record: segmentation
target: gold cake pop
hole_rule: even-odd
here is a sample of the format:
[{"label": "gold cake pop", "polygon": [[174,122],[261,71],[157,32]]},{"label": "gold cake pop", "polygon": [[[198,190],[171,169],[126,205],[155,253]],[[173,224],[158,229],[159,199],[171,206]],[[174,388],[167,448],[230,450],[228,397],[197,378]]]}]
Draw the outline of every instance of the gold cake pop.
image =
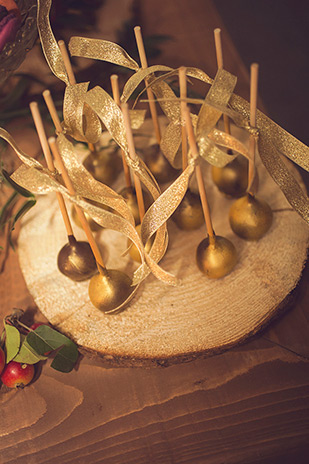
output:
[{"label": "gold cake pop", "polygon": [[[132,130],[131,128],[129,111],[127,103],[121,104],[124,122],[126,135],[128,146],[129,155],[133,160],[137,161],[137,155],[135,149]],[[145,213],[145,207],[143,195],[142,188],[140,180],[135,173],[133,175],[136,194],[139,215],[140,221],[142,221]],[[133,244],[130,250],[130,254],[135,260],[139,261],[139,257],[137,255],[138,251]],[[140,233],[141,227],[140,225],[136,226],[136,230]],[[132,243],[129,241],[128,246]]]},{"label": "gold cake pop", "polygon": [[[83,212],[88,222],[90,227],[93,232],[96,232],[103,229],[103,227],[93,220],[93,219],[87,212]],[[71,211],[72,217],[74,221],[78,227],[83,228],[83,226],[80,220],[75,207],[73,204]],[[87,198],[87,202],[100,208],[107,211],[111,211],[111,208],[95,201],[88,199]]]},{"label": "gold cake pop", "polygon": [[188,190],[185,195],[178,207],[175,211],[171,217],[178,227],[182,230],[188,231],[197,229],[201,227],[204,222],[204,218],[203,211],[199,195],[195,194],[193,191]]},{"label": "gold cake pop", "polygon": [[236,200],[230,209],[229,216],[230,225],[235,234],[236,234],[242,238],[250,241],[259,240],[269,229],[271,227],[273,215],[272,210],[266,202],[248,193],[246,195]]},{"label": "gold cake pop", "polygon": [[[130,257],[135,261],[141,263],[141,260],[140,255],[136,246],[129,240],[128,241],[128,247],[132,244],[131,249],[130,247],[129,253]],[[154,241],[155,235],[153,235],[147,242],[145,246],[145,250],[148,254],[150,252],[152,245]],[[136,229],[139,235],[141,234],[141,224],[136,225]]]},{"label": "gold cake pop", "polygon": [[179,175],[179,170],[173,168],[167,159],[162,153],[158,144],[154,144],[147,147],[142,150],[143,155],[145,163],[159,184],[164,184],[173,181]]},{"label": "gold cake pop", "polygon": [[[196,194],[189,190],[188,189],[185,195],[178,207],[171,217],[180,229],[188,231],[198,229],[204,222],[204,218],[203,211],[199,195]],[[187,96],[186,70],[183,66],[179,70],[179,78],[180,96],[181,100],[180,104],[182,123],[181,127],[182,143],[182,169],[185,170],[188,165],[188,159],[187,136],[186,128],[184,124],[184,116],[187,109],[187,105],[185,100]]]},{"label": "gold cake pop", "polygon": [[[96,231],[102,230],[102,226],[95,222],[89,214],[85,212],[85,216],[88,222],[90,227],[93,232],[98,232]],[[82,225],[79,219],[78,215],[74,206],[72,206],[71,211],[72,218],[75,223],[78,227],[82,228]]]},{"label": "gold cake pop", "polygon": [[[153,92],[150,86],[148,86],[149,81],[147,77],[145,80],[147,97],[149,102],[149,108],[154,129],[156,140],[157,143],[147,148],[143,149],[145,163],[156,179],[159,184],[167,183],[173,180],[177,177],[178,173],[172,166],[160,150],[161,135],[161,131]],[[146,69],[148,66],[147,57],[146,55],[140,26],[136,26],[134,30],[138,51],[142,69]]]},{"label": "gold cake pop", "polygon": [[237,263],[237,252],[232,242],[225,238],[220,236],[213,236],[212,238],[209,236],[201,241],[196,252],[196,261],[199,269],[209,278],[217,279],[229,274]]},{"label": "gold cake pop", "polygon": [[[206,228],[208,237],[202,240],[199,245],[196,252],[196,261],[198,267],[207,277],[216,279],[221,278],[230,273],[236,264],[237,262],[237,253],[233,244],[227,239],[223,237],[215,235],[213,227],[208,203],[201,169],[198,163],[195,168],[197,181],[202,204]],[[192,153],[198,156],[198,151],[190,115],[188,108],[185,113],[185,118],[188,137]]]},{"label": "gold cake pop", "polygon": [[68,236],[68,243],[59,251],[57,262],[59,270],[66,276],[75,281],[82,281],[88,279],[97,273],[97,269],[96,262],[89,243],[84,241],[77,241],[73,235]]},{"label": "gold cake pop", "polygon": [[[239,197],[245,193],[248,185],[248,172],[247,163],[245,159],[241,157],[237,157],[229,164],[222,168],[212,166],[212,177],[215,184],[218,187],[219,191],[230,197]],[[217,27],[214,31],[215,46],[218,69],[223,69],[223,51],[221,37],[221,29]],[[231,134],[230,125],[230,121],[227,115],[223,114],[224,129],[227,134]]]},{"label": "gold cake pop", "polygon": [[[76,209],[94,255],[99,273],[95,275],[90,279],[88,291],[91,302],[100,310],[104,312],[112,312],[124,303],[133,290],[131,286],[131,278],[121,271],[112,269],[106,270],[101,253],[95,241],[88,223],[81,208],[76,205]],[[75,195],[75,190],[58,150],[55,139],[50,137],[49,141],[52,151],[61,169],[64,182],[71,195]]]},{"label": "gold cake pop", "polygon": [[[140,224],[140,216],[139,211],[135,189],[133,188],[131,180],[130,170],[126,161],[124,152],[121,149],[123,169],[126,186],[119,193],[125,200],[134,217],[135,224]],[[110,78],[113,96],[114,100],[119,107],[121,106],[119,86],[118,79],[117,75],[113,74]],[[145,199],[146,208],[150,205],[151,201],[150,197],[144,191],[143,196]]]},{"label": "gold cake pop", "polygon": [[[240,237],[247,240],[258,240],[264,236],[271,226],[273,215],[270,206],[263,200],[256,197],[252,192],[256,190],[255,181],[255,157],[256,141],[253,135],[250,135],[249,144],[249,151],[250,155],[248,174],[248,187],[246,195],[240,198],[231,206],[229,214],[229,219],[232,230]],[[258,64],[254,63],[251,66],[250,93],[250,123],[253,128],[256,124],[257,89],[258,77]]]},{"label": "gold cake pop", "polygon": [[111,186],[118,176],[121,169],[121,160],[118,154],[119,149],[114,147],[110,147],[106,148],[99,148],[99,150],[91,152],[84,160],[83,165],[94,178],[99,181],[106,185]]},{"label": "gold cake pop", "polygon": [[[135,222],[136,225],[140,223],[140,217],[137,200],[135,189],[131,186],[132,187],[124,187],[119,193],[125,200],[127,204],[133,215]],[[151,204],[151,198],[149,194],[143,190],[143,197],[146,211],[148,208]]]},{"label": "gold cake pop", "polygon": [[132,291],[131,280],[126,274],[120,271],[112,269],[107,270],[104,268],[100,273],[92,277],[89,284],[89,297],[93,305],[100,310],[107,313],[121,305],[129,296]]},{"label": "gold cake pop", "polygon": [[[87,144],[91,152],[86,158],[83,163],[85,167],[95,179],[109,186],[115,181],[119,173],[119,158],[117,154],[118,148],[113,147],[101,148],[97,152],[93,144],[89,143]],[[64,40],[59,40],[58,43],[59,47],[64,63],[67,72],[70,85],[76,85],[76,80],[72,66]],[[62,132],[61,124],[60,126],[60,132]],[[55,123],[57,130],[59,129]]]},{"label": "gold cake pop", "polygon": [[239,156],[233,160],[233,161],[222,168],[212,166],[211,172],[213,181],[220,191],[229,197],[239,197],[243,195],[246,191],[248,183],[248,163],[245,158]]},{"label": "gold cake pop", "polygon": [[[97,270],[95,259],[91,249],[87,242],[77,241],[74,236],[71,224],[63,197],[58,191],[56,194],[60,209],[68,236],[68,243],[59,251],[57,262],[59,270],[66,276],[75,281],[80,281],[89,279]],[[42,120],[37,103],[32,101],[30,104],[30,108],[46,162],[48,169],[55,174],[55,169],[48,143]]]}]

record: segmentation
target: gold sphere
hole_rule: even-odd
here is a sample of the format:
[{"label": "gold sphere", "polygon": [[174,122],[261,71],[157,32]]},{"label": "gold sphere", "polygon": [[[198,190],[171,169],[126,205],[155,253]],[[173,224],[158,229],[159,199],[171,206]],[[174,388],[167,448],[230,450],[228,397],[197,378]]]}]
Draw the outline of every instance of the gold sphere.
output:
[{"label": "gold sphere", "polygon": [[118,176],[121,171],[122,164],[121,159],[118,154],[118,148],[112,147],[107,148],[101,148],[99,151],[90,153],[86,158],[83,163],[84,167],[90,172],[95,179],[101,182],[106,185],[111,186]]},{"label": "gold sphere", "polygon": [[110,270],[103,269],[102,272],[93,276],[90,281],[88,290],[90,299],[93,305],[100,310],[104,312],[111,312],[121,305],[129,296],[133,289],[131,285],[132,282],[129,276],[119,270],[109,269]]},{"label": "gold sphere", "polygon": [[188,190],[180,204],[171,217],[172,219],[180,229],[188,231],[198,229],[204,222],[204,217],[201,203],[199,195],[196,194]]},{"label": "gold sphere", "polygon": [[162,153],[158,144],[149,146],[143,149],[143,152],[145,163],[149,169],[156,179],[159,184],[162,184],[173,181],[178,175],[180,171],[173,168],[169,162],[166,158]]},{"label": "gold sphere", "polygon": [[[139,252],[137,248],[133,243],[129,251],[129,253],[130,257],[135,261],[141,263],[141,260]],[[145,247],[145,251],[148,253],[150,252],[152,245],[154,241],[155,235],[153,235],[147,242]],[[136,226],[136,229],[139,235],[141,234],[141,224],[140,224]],[[128,240],[128,247],[132,244],[131,240]]]},{"label": "gold sphere", "polygon": [[[96,232],[103,229],[99,224],[94,221],[90,215],[86,212],[84,212],[86,218],[92,231],[95,232]],[[73,205],[71,210],[72,218],[74,222],[78,227],[82,228],[82,225],[80,221],[74,205]],[[102,207],[102,205],[99,206]]]},{"label": "gold sphere", "polygon": [[212,166],[212,176],[213,180],[219,191],[223,193],[229,197],[239,197],[243,195],[246,191],[248,184],[248,161],[244,157],[240,156],[233,160],[233,161],[222,168],[219,168],[215,166]]},{"label": "gold sphere", "polygon": [[225,238],[220,236],[215,236],[212,241],[208,237],[200,242],[196,252],[196,260],[198,267],[208,278],[217,279],[221,278],[230,273],[237,263],[237,252],[232,242]]},{"label": "gold sphere", "polygon": [[[135,225],[140,223],[140,219],[137,201],[135,190],[133,187],[124,187],[119,193],[125,200],[127,204],[133,215],[135,221]],[[147,192],[143,191],[143,196],[145,209],[146,211],[149,207],[151,203],[151,198],[149,194]]]},{"label": "gold sphere", "polygon": [[57,264],[60,271],[61,272],[72,280],[77,281],[87,280],[97,272],[97,265],[89,243],[84,241],[76,241],[75,237],[71,235],[69,237],[69,242],[62,248],[58,254]]},{"label": "gold sphere", "polygon": [[271,209],[268,204],[264,201],[255,197],[250,194],[246,194],[246,195],[236,200],[230,209],[229,216],[230,225],[235,234],[242,238],[250,241],[259,240],[269,229],[271,227],[273,214]]}]

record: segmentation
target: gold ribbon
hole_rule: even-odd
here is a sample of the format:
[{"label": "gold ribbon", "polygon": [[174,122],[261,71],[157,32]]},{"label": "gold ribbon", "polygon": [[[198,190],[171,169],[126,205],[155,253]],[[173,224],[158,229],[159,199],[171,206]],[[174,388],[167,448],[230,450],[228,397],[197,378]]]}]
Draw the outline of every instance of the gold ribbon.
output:
[{"label": "gold ribbon", "polygon": [[72,56],[76,56],[106,61],[118,65],[137,71],[139,69],[139,65],[128,54],[121,46],[112,42],[100,39],[96,39],[80,37],[72,37],[69,42],[69,50]]},{"label": "gold ribbon", "polygon": [[[150,270],[160,276],[157,261],[164,253],[167,241],[165,221],[180,202],[192,171],[195,160],[191,160],[190,168],[177,179],[165,193],[161,193],[152,175],[141,161],[133,162],[129,156],[121,112],[111,97],[101,88],[97,87],[89,91],[87,84],[81,84],[79,89],[67,88],[64,112],[64,123],[66,130],[77,138],[98,137],[99,130],[98,119],[103,123],[114,139],[124,151],[127,162],[151,193],[154,203],[147,212],[142,223],[142,246],[149,237],[156,233],[155,241],[149,256],[142,250],[141,252],[145,259],[136,273],[143,277]],[[197,141],[200,149],[200,155],[212,164],[221,167],[234,158],[218,148],[218,145],[236,151],[244,156],[249,157],[247,148],[233,137],[216,129],[215,125],[222,114],[226,114],[240,127],[251,133],[257,134],[256,130],[249,125],[249,103],[234,94],[235,77],[223,70],[219,70],[214,80],[198,68],[187,68],[187,76],[198,79],[210,85],[210,90],[202,102],[197,100],[194,102],[202,105],[195,124]],[[178,72],[166,66],[152,66],[146,69],[139,69],[138,64],[119,45],[102,40],[73,37],[70,42],[69,48],[72,55],[108,61],[135,71],[124,87],[121,101],[127,101],[140,84],[147,78],[165,114],[170,121],[162,137],[161,148],[167,158],[176,168],[180,165],[177,155],[181,137],[180,102],[166,81],[167,78]],[[262,161],[270,174],[279,186],[292,206],[309,223],[308,201],[294,177],[279,158],[283,154],[309,171],[309,149],[260,112],[257,112],[258,146]],[[38,23],[43,50],[49,65],[56,76],[68,83],[61,56],[49,24],[48,17],[51,0],[38,3]],[[91,111],[86,117],[86,128],[82,121],[88,107]],[[164,73],[163,77],[154,77],[156,72]],[[76,95],[81,91],[79,103]]]},{"label": "gold ribbon", "polygon": [[52,0],[37,0],[37,18],[38,30],[41,42],[43,44],[42,48],[47,62],[51,70],[56,76],[67,84],[69,83],[69,81],[63,60],[61,54],[59,47],[55,38],[52,31],[49,20],[49,16]]},{"label": "gold ribbon", "polygon": [[[157,264],[166,251],[167,239],[166,224],[157,226],[156,238],[149,255],[146,251],[143,243],[135,228],[133,216],[124,199],[108,187],[94,179],[77,160],[74,152],[74,148],[70,141],[62,134],[58,135],[57,143],[63,160],[76,191],[76,195],[70,195],[66,188],[58,181],[58,177],[42,166],[39,162],[25,154],[17,145],[8,132],[0,127],[0,137],[9,143],[24,164],[13,173],[12,177],[15,182],[36,194],[45,194],[52,191],[59,192],[71,202],[79,206],[91,216],[101,226],[120,232],[132,241],[140,253],[142,264],[134,273],[132,285],[139,285],[151,272],[160,280],[173,286],[178,282],[174,276],[164,270]],[[85,199],[92,200],[99,204],[113,208],[115,212],[107,211],[95,205],[88,203]]]},{"label": "gold ribbon", "polygon": [[87,93],[89,82],[71,85],[67,85],[65,92],[63,104],[64,124],[64,130],[76,140],[94,143],[98,142],[102,132],[102,127],[100,121],[95,112],[90,109],[88,105],[85,104],[85,97]]},{"label": "gold ribbon", "polygon": [[[307,171],[309,171],[309,148],[304,144],[286,131],[257,109],[257,121],[256,126],[259,132],[258,141],[258,149],[262,162],[271,176],[280,188],[288,201],[296,212],[309,224],[309,199],[293,175],[282,161],[281,156],[283,155]],[[242,116],[245,120],[249,120],[250,110],[250,104],[237,95],[233,95],[230,101],[231,108]]]}]

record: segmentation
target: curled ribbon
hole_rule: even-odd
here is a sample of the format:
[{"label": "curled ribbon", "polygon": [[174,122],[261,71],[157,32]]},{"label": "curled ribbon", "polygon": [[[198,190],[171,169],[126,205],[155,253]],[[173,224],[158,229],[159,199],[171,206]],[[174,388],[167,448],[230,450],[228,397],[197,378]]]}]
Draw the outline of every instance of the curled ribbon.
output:
[{"label": "curled ribbon", "polygon": [[[154,202],[146,213],[142,223],[141,239],[137,237],[130,217],[122,203],[107,190],[101,191],[102,195],[99,202],[103,204],[114,202],[114,209],[117,213],[103,211],[79,198],[70,198],[81,206],[99,223],[104,226],[110,220],[108,227],[120,230],[135,243],[141,255],[142,263],[135,273],[133,281],[138,283],[151,272],[165,282],[175,284],[176,280],[157,265],[165,252],[167,243],[166,221],[177,207],[184,195],[194,168],[195,159],[191,158],[188,167],[162,195],[154,178],[142,161],[134,162],[129,158],[122,114],[113,99],[100,86],[88,91],[88,83],[69,85],[61,55],[48,20],[51,0],[38,0],[38,26],[44,53],[52,72],[67,84],[64,105],[64,127],[66,132],[78,140],[85,140],[95,143],[99,136],[104,125],[118,145],[123,149],[127,162],[152,195]],[[209,85],[210,89],[203,101],[193,100],[194,103],[201,104],[200,110],[194,121],[197,141],[201,156],[213,165],[222,167],[234,158],[220,148],[220,146],[230,149],[248,157],[248,149],[233,137],[218,130],[215,126],[222,114],[228,115],[237,125],[252,134],[255,130],[249,126],[249,104],[233,93],[236,82],[236,78],[224,70],[219,70],[214,80],[198,68],[187,68],[187,76],[198,79]],[[181,137],[180,103],[166,79],[179,71],[159,65],[143,69],[117,44],[102,40],[73,37],[70,42],[69,48],[72,55],[108,61],[131,69],[134,73],[125,84],[121,100],[126,102],[138,87],[146,78],[169,121],[168,125],[162,136],[161,149],[172,165],[179,167],[179,159],[177,155]],[[258,146],[261,160],[294,209],[309,223],[309,201],[294,177],[285,166],[280,158],[282,154],[309,171],[309,148],[289,134],[259,111],[257,111]],[[27,165],[31,171],[26,174],[30,184],[31,172],[36,172],[37,191],[47,188],[64,189],[56,183],[51,187],[51,176],[40,167]],[[97,195],[83,183],[79,193],[80,197],[92,199]],[[146,241],[155,233],[155,241],[148,255],[144,248]],[[58,141],[64,157],[66,152],[65,138],[59,137]],[[155,77],[155,73],[164,73],[159,77]],[[86,183],[86,175],[82,172],[82,176]],[[72,157],[73,149],[68,151]]]},{"label": "curled ribbon", "polygon": [[[76,190],[76,195],[70,195],[66,188],[59,182],[57,177],[44,167],[36,160],[30,157],[21,150],[7,131],[0,127],[0,137],[9,143],[24,164],[15,171],[12,177],[15,182],[36,194],[45,194],[53,191],[59,192],[71,202],[79,206],[85,211],[99,224],[104,227],[121,232],[134,243],[140,253],[142,264],[134,273],[132,285],[139,285],[147,276],[151,272],[159,279],[166,283],[173,285],[177,284],[177,279],[160,267],[157,263],[165,253],[167,242],[166,225],[161,226],[157,234],[157,246],[152,248],[148,255],[143,243],[135,228],[133,216],[124,199],[107,186],[95,180],[77,160],[74,153],[74,148],[70,141],[61,133],[58,137],[57,142],[62,158],[71,178],[73,185]],[[106,210],[87,202],[86,199],[92,200],[99,204],[113,208],[115,212]]]}]

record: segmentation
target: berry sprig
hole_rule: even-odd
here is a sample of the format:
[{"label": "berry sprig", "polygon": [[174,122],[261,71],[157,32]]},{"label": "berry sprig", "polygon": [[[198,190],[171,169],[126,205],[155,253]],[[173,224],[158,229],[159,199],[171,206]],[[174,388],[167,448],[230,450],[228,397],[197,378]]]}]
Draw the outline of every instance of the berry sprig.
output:
[{"label": "berry sprig", "polygon": [[57,331],[45,323],[34,323],[29,327],[20,320],[24,313],[23,310],[16,309],[12,314],[4,319],[4,329],[1,336],[0,359],[0,378],[3,384],[10,388],[22,388],[33,380],[36,371],[35,366],[41,361],[45,360],[50,356],[54,357],[50,367],[62,372],[69,372],[73,369],[78,357],[78,350],[76,344],[67,337]]}]

